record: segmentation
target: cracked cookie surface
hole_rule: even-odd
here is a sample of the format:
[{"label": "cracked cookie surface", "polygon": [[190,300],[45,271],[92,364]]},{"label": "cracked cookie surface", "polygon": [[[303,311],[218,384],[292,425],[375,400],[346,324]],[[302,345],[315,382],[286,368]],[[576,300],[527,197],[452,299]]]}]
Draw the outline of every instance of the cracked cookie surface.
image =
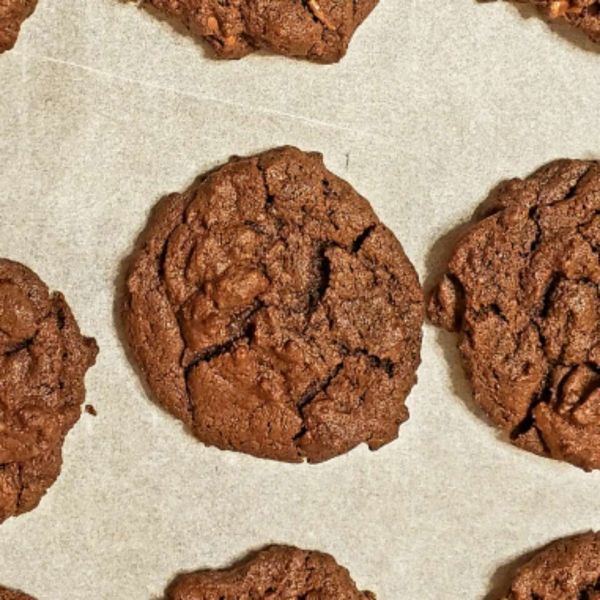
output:
[{"label": "cracked cookie surface", "polygon": [[446,274],[430,300],[427,313],[435,325],[460,333],[459,349],[477,402],[494,422],[509,434],[513,443],[532,452],[568,462],[587,470],[600,468],[600,265],[600,170],[597,162],[563,160],[550,164],[524,180],[513,180],[501,186],[492,194],[482,218],[459,241],[449,262]]},{"label": "cracked cookie surface", "polygon": [[209,445],[278,460],[320,462],[346,452],[364,442],[375,450],[397,438],[399,425],[409,417],[404,401],[415,382],[419,361],[423,312],[422,294],[417,275],[396,238],[379,220],[368,203],[346,183],[325,169],[321,155],[284,147],[248,159],[234,159],[185,193],[169,196],[159,204],[133,258],[127,280],[123,314],[126,335],[135,357],[159,403],[187,424],[199,439]]},{"label": "cracked cookie surface", "polygon": [[573,26],[580,29],[584,33],[595,43],[600,43],[600,3],[596,0],[515,0],[521,2],[528,2],[538,7],[540,11],[550,19],[563,19]]},{"label": "cracked cookie surface", "polygon": [[242,600],[247,599],[266,600],[270,598],[325,600],[377,600],[373,593],[359,591],[346,569],[337,564],[333,557],[324,553],[301,550],[297,548],[284,546],[271,546],[240,564],[230,569],[219,571],[206,571],[180,576],[168,590],[164,600],[211,600],[216,597],[222,600]]},{"label": "cracked cookie surface", "polygon": [[24,593],[0,587],[0,600],[35,600],[34,598]]},{"label": "cracked cookie surface", "polygon": [[508,595],[504,600],[600,600],[600,535],[593,533],[586,533],[554,542],[540,551],[522,567],[517,572]]},{"label": "cracked cookie surface", "polygon": [[33,12],[37,4],[37,0],[0,0],[0,53],[9,50],[13,48],[17,40],[21,25]]},{"label": "cracked cookie surface", "polygon": [[337,62],[345,55],[351,38],[358,27],[377,4],[379,0],[226,0],[146,0],[147,3],[168,17],[180,21],[195,37],[207,40],[217,57],[232,59],[241,58],[259,49],[265,49],[278,54],[295,57],[303,57],[317,62],[330,63]]},{"label": "cracked cookie surface", "polygon": [[62,447],[65,436],[79,418],[85,394],[84,381],[85,373],[95,360],[98,349],[94,340],[82,337],[69,307],[61,293],[50,294],[44,283],[28,268],[8,260],[0,259],[0,522],[33,509],[59,475],[62,461]]}]

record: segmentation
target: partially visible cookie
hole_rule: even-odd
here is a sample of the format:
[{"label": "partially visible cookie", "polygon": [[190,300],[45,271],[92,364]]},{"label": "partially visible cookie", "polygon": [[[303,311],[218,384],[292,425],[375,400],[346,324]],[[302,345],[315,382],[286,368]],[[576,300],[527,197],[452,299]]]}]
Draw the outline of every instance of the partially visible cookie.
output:
[{"label": "partially visible cookie", "polygon": [[126,335],[133,353],[159,403],[187,424],[199,439],[209,445],[282,461],[323,461],[344,453],[365,442],[373,451],[397,438],[399,425],[409,418],[405,401],[417,377],[424,310],[418,277],[394,234],[378,219],[366,199],[325,168],[321,155],[287,147],[249,158],[231,160],[186,193],[171,195],[157,207],[135,253],[127,278],[123,315]]},{"label": "partially visible cookie", "polygon": [[0,53],[12,49],[16,42],[22,22],[31,15],[35,9],[38,0],[0,0]]},{"label": "partially visible cookie", "polygon": [[494,194],[480,218],[456,245],[443,278],[430,300],[428,312],[434,324],[460,334],[459,347],[475,400],[495,423],[508,433],[513,443],[532,452],[568,462],[587,470],[600,469],[600,165],[593,161],[561,160],[544,167],[525,180],[515,179],[505,184]]},{"label": "partially visible cookie", "polygon": [[330,63],[339,61],[345,54],[354,32],[377,4],[379,0],[233,0],[226,2],[219,0],[145,0],[152,6],[169,17],[180,21],[195,37],[206,40],[218,57],[230,59],[241,58],[259,49],[263,49],[290,57],[303,57],[317,62]]},{"label": "partially visible cookie", "polygon": [[600,600],[600,535],[591,532],[554,542],[536,554],[532,559],[519,569],[511,585],[508,595],[504,600]]},{"label": "partially visible cookie", "polygon": [[319,552],[307,551],[285,546],[272,546],[262,551],[240,564],[229,569],[218,571],[204,571],[180,576],[167,591],[165,600],[242,600],[299,599],[304,598],[312,600],[377,600],[373,592],[362,592],[358,590],[348,571],[337,564],[332,556]]},{"label": "partially visible cookie", "polygon": [[596,0],[515,0],[521,2],[528,2],[538,7],[542,13],[552,20],[561,19],[566,21],[573,26],[582,30],[594,43],[600,43],[600,13],[599,15],[600,3]]},{"label": "partially visible cookie", "polygon": [[34,598],[24,593],[0,587],[0,600],[35,600]]},{"label": "partially visible cookie", "polygon": [[50,294],[45,284],[26,266],[0,258],[0,523],[9,517],[24,513],[36,507],[47,490],[59,476],[62,460],[62,447],[65,436],[79,418],[85,394],[84,381],[85,372],[96,362],[97,346],[93,339],[82,337],[70,309],[61,293]]}]

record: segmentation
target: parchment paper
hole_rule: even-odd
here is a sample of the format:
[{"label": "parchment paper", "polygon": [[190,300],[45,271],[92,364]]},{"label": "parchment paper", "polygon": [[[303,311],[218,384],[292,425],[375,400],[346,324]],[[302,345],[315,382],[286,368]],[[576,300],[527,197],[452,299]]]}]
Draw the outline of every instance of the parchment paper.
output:
[{"label": "parchment paper", "polygon": [[287,143],[324,153],[329,168],[355,185],[398,236],[428,287],[434,280],[455,239],[455,232],[502,178],[526,175],[552,158],[599,156],[600,55],[589,44],[505,3],[480,4],[474,0],[384,0],[356,35],[347,58],[331,68],[259,54],[239,62],[216,62],[200,46],[133,5],[113,0],[41,0],[37,12],[26,23],[16,49],[0,57],[0,255],[27,263],[54,289],[64,291],[85,334],[97,337],[101,350],[97,366],[87,375],[88,401],[98,408],[98,418],[84,415],[67,439],[63,473],[37,510],[0,526],[0,584],[20,588],[42,600],[154,600],[178,571],[222,566],[269,542],[283,542],[333,553],[363,588],[375,590],[380,600],[481,600],[503,583],[517,557],[560,536],[600,527],[600,477],[511,448],[474,410],[451,337],[426,326],[420,381],[410,397],[411,421],[402,427],[399,440],[373,455],[363,448],[318,467],[285,465],[203,447],[147,397],[122,348],[115,320],[114,299],[125,259],[153,206],[164,193],[185,189],[199,174],[237,154],[249,154]]}]

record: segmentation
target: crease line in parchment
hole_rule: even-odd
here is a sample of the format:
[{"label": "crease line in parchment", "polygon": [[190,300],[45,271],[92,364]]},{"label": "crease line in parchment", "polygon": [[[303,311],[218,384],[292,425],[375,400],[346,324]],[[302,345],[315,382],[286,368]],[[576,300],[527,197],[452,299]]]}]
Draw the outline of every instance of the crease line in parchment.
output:
[{"label": "crease line in parchment", "polygon": [[[46,62],[84,71],[98,76],[117,80],[151,90],[161,91],[203,102],[211,102],[228,105],[239,110],[251,112],[257,111],[263,114],[302,121],[314,126],[322,127],[353,134],[357,133],[356,129],[341,126],[296,114],[258,106],[249,106],[233,101],[215,97],[195,94],[166,86],[157,85],[141,80],[130,78],[126,76],[104,71],[78,63],[45,56],[20,52],[13,49],[12,54],[32,61]],[[363,135],[367,133],[377,135],[373,132],[358,131]]]}]

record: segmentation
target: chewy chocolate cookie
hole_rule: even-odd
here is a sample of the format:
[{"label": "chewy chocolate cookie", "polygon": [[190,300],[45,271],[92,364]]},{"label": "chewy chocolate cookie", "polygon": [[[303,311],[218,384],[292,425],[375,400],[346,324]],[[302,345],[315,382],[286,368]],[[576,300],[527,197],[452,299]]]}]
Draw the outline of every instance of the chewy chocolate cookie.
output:
[{"label": "chewy chocolate cookie", "polygon": [[0,0],[0,53],[12,49],[16,42],[22,22],[33,13],[37,4],[37,0]]},{"label": "chewy chocolate cookie", "polygon": [[587,470],[600,468],[600,238],[600,170],[597,162],[562,160],[544,167],[527,179],[507,182],[495,192],[481,218],[459,241],[449,262],[447,272],[430,301],[428,313],[435,325],[460,333],[459,346],[476,401],[496,424],[508,433],[513,443],[532,452],[568,462]]},{"label": "chewy chocolate cookie", "polygon": [[556,541],[540,551],[518,571],[505,600],[600,600],[600,536],[593,532]]},{"label": "chewy chocolate cookie", "polygon": [[317,62],[332,63],[339,61],[345,54],[354,32],[377,4],[379,0],[230,0],[226,2],[219,0],[144,0],[150,5],[167,16],[181,22],[195,37],[206,40],[219,58],[239,59],[259,49],[265,49],[275,53],[293,57],[304,57]]},{"label": "chewy chocolate cookie", "polygon": [[157,208],[134,256],[127,278],[123,315],[126,335],[134,355],[158,401],[191,428],[195,436],[208,445],[283,461],[323,461],[344,453],[364,442],[375,450],[397,438],[399,425],[409,417],[404,401],[415,382],[419,362],[423,308],[419,280],[396,237],[379,220],[368,203],[346,183],[325,169],[321,155],[287,147],[246,159],[235,158],[185,193],[168,196]]},{"label": "chewy chocolate cookie", "polygon": [[368,592],[360,592],[346,569],[338,565],[332,556],[323,553],[307,551],[285,546],[271,546],[235,567],[220,571],[206,571],[180,576],[168,590],[165,600],[238,600],[252,599],[257,600],[265,600],[273,598],[324,600],[376,600],[375,594]]},{"label": "chewy chocolate cookie", "polygon": [[566,21],[571,25],[582,30],[594,43],[600,43],[600,13],[599,15],[600,3],[596,0],[514,0],[518,2],[528,2],[538,7],[544,15],[553,20],[558,19],[562,19]]},{"label": "chewy chocolate cookie", "polygon": [[31,270],[17,263],[0,258],[0,523],[9,517],[24,513],[36,507],[47,490],[59,476],[62,460],[61,451],[65,436],[79,418],[85,394],[84,377],[86,372],[95,362],[97,347],[93,339],[82,337],[69,307],[61,293],[50,294],[46,286]]},{"label": "chewy chocolate cookie", "polygon": [[6,589],[0,587],[0,600],[35,600],[34,598],[21,592]]}]

